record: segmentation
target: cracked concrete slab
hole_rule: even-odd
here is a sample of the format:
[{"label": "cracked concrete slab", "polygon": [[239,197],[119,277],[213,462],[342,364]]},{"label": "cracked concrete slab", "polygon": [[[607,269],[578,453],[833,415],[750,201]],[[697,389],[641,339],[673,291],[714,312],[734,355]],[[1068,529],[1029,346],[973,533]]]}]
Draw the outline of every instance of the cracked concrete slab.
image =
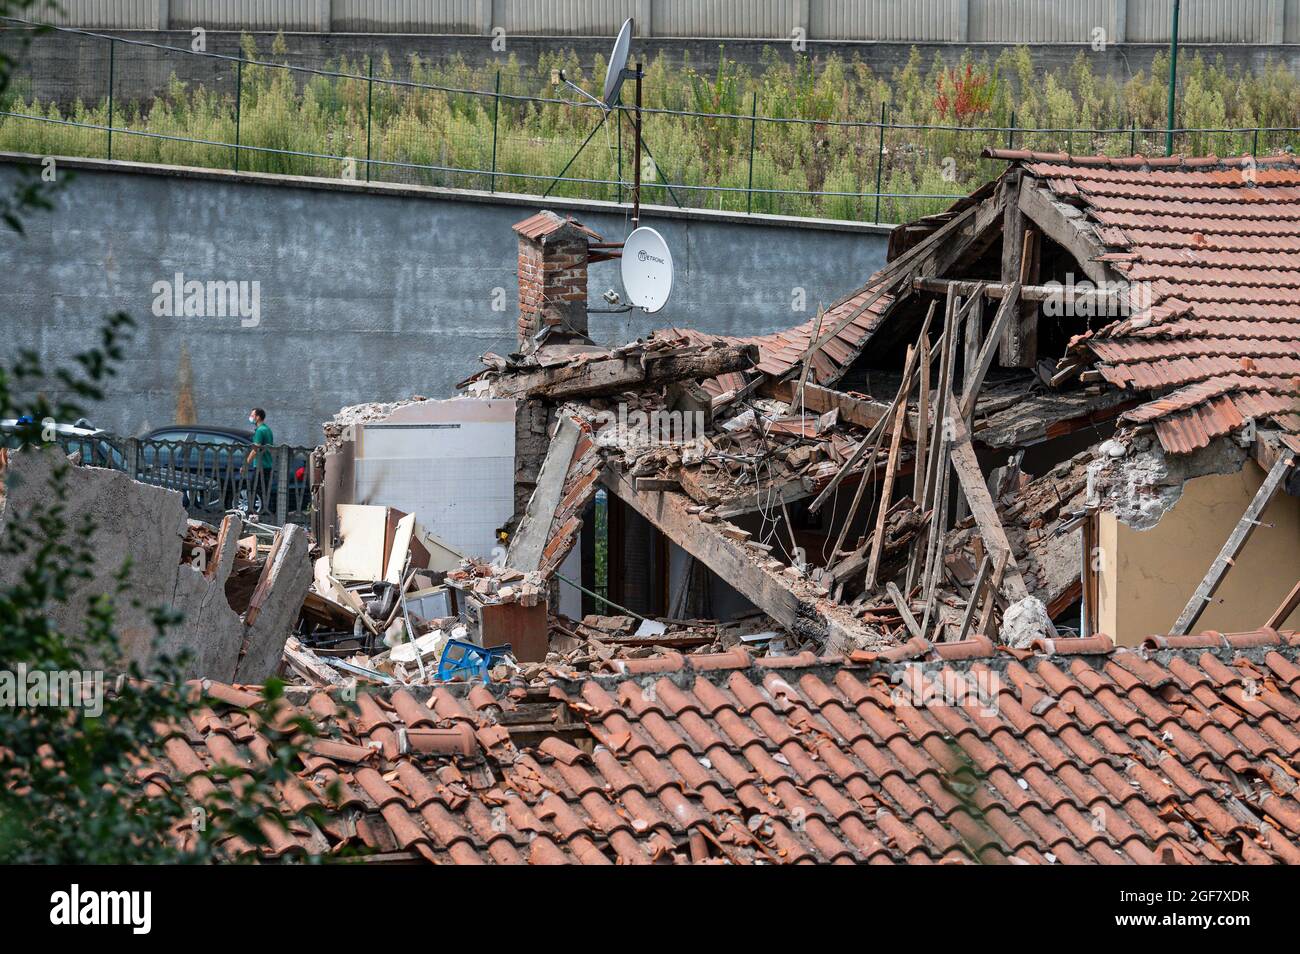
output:
[{"label": "cracked concrete slab", "polygon": [[[155,660],[187,651],[193,655],[183,671],[185,678],[210,678],[230,682],[240,674],[259,681],[272,673],[299,612],[311,578],[306,531],[296,526],[285,532],[269,571],[255,618],[248,623],[229,605],[225,591],[242,527],[237,517],[224,521],[219,548],[210,566],[196,560],[181,562],[188,517],[177,492],[137,482],[118,471],[67,465],[63,475],[63,520],[71,533],[78,533],[94,552],[85,577],[74,581],[68,601],[51,605],[49,617],[58,630],[73,636],[86,633],[88,608],[99,594],[114,596],[121,653],[117,659],[96,659],[91,662],[116,673],[135,663],[147,670]],[[0,535],[13,534],[20,526],[33,534],[32,547],[46,539],[36,520],[57,501],[52,490],[54,474],[68,462],[55,450],[26,450],[9,454],[9,465],[3,474],[5,493],[0,519]],[[16,584],[30,563],[30,550],[18,554],[0,553],[0,587]],[[155,608],[170,608],[182,614],[182,621],[159,634],[152,617]],[[125,566],[126,592],[117,597],[118,577]]]}]

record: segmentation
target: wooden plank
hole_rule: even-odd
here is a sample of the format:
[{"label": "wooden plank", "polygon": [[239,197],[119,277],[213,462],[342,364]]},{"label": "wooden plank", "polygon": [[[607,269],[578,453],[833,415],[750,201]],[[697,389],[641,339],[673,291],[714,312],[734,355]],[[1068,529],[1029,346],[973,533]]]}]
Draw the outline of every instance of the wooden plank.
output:
[{"label": "wooden plank", "polygon": [[[945,427],[944,439],[935,441],[927,472],[926,503],[931,504],[932,524],[926,548],[926,558],[922,575],[923,591],[928,597],[933,595],[929,588],[931,580],[939,577],[932,571],[937,554],[941,553],[947,518],[948,482],[946,474],[949,436]],[[939,378],[939,393],[935,408],[934,427],[940,428],[951,407],[951,388],[955,372],[956,348],[961,317],[966,311],[956,308],[956,294],[950,294],[943,338],[943,349]],[[909,571],[908,588],[910,592],[913,579]],[[922,627],[928,623],[928,603],[927,618]]]},{"label": "wooden plank", "polygon": [[[858,397],[845,392],[823,387],[810,381],[804,384],[804,405],[807,410],[820,414],[834,410],[838,412],[841,421],[868,429],[889,416],[890,404],[865,397]],[[916,438],[917,416],[913,413],[908,415],[903,435],[910,440]],[[887,423],[887,433],[892,433],[892,423]],[[789,403],[794,403],[792,394]]]},{"label": "wooden plank", "polygon": [[759,347],[753,344],[731,345],[718,344],[681,353],[658,354],[650,351],[642,355],[619,356],[512,374],[503,374],[493,378],[493,395],[497,397],[531,397],[555,401],[611,394],[647,386],[683,380],[697,380],[715,377],[721,374],[750,370],[759,360]]},{"label": "wooden plank", "polygon": [[[1016,169],[1008,172],[1003,181],[1003,204],[1002,249],[1000,273],[1003,284],[1015,283],[1020,276],[1026,218],[1018,203],[1023,171]],[[1004,367],[1024,367],[1019,336],[1019,321],[1005,324],[999,344],[999,360]]]},{"label": "wooden plank", "polygon": [[[720,520],[768,509],[772,505],[798,501],[811,496],[815,485],[810,478],[801,478],[774,487],[771,483],[758,484],[754,496],[747,495],[735,501],[717,504],[713,511]],[[863,479],[871,479],[871,475],[867,474]],[[680,473],[687,474],[690,470],[684,470]]]},{"label": "wooden plank", "polygon": [[[975,290],[970,300],[971,307],[966,322],[962,363],[962,377],[963,387],[970,387],[973,383],[973,374],[978,365],[983,333],[983,310],[984,298],[982,285]],[[956,508],[955,520],[958,524],[967,517],[965,498],[959,495]],[[971,422],[971,415],[965,412],[962,406],[957,411],[962,414],[969,428]],[[974,390],[978,390],[978,384],[974,384]]]},{"label": "wooden plank", "polygon": [[964,386],[961,407],[961,416],[969,422],[973,414],[979,391],[991,366],[995,350],[1004,339],[1004,333],[1013,315],[1019,315],[1019,282],[1013,282],[1009,293],[1002,301],[997,311],[979,354],[973,371],[968,375]]},{"label": "wooden plank", "polygon": [[[910,391],[912,378],[916,370],[916,349],[909,346],[902,380],[898,391],[886,414],[877,421],[873,432],[887,425],[892,429],[891,457],[887,470],[887,486],[879,506],[880,521],[886,516],[890,506],[889,500],[897,467],[897,454],[892,448],[896,447],[905,427],[907,404],[907,396]],[[855,516],[870,475],[873,479],[876,457],[883,436],[883,432],[877,434],[871,450],[871,458],[857,489],[834,546],[831,551],[831,564],[836,561],[848,530]],[[916,348],[926,352],[928,341],[928,331],[935,313],[937,303],[932,302],[923,321]],[[881,535],[877,534],[876,540],[877,546],[882,545]],[[892,422],[888,411],[893,411]]]},{"label": "wooden plank", "polygon": [[1170,631],[1170,635],[1186,635],[1197,621],[1210,601],[1238,555],[1252,536],[1260,517],[1286,478],[1295,458],[1294,454],[1289,452],[1279,456],[1245,512],[1226,541]]},{"label": "wooden plank", "polygon": [[924,506],[923,497],[926,476],[925,467],[919,465],[928,459],[928,450],[927,443],[930,429],[929,416],[930,394],[930,356],[927,337],[923,334],[921,338],[922,343],[927,346],[922,348],[920,356],[919,391],[918,399],[916,435],[914,479],[912,498],[920,506]]},{"label": "wooden plank", "polygon": [[506,559],[506,566],[524,572],[534,571],[541,567],[545,547],[549,541],[556,511],[563,497],[564,487],[582,431],[571,417],[564,416],[557,425],[556,432],[550,441],[539,471],[536,484],[519,525],[510,542]]},{"label": "wooden plank", "polygon": [[799,635],[825,640],[828,628],[815,609],[795,594],[784,577],[757,564],[753,555],[743,544],[727,539],[714,525],[701,522],[696,515],[689,513],[690,498],[674,493],[640,493],[611,463],[602,471],[602,481],[609,490],[629,505],[670,539],[779,623]]},{"label": "wooden plank", "polygon": [[[809,348],[804,355],[799,381],[793,396],[792,406],[803,407],[803,391],[808,378],[810,368],[815,355],[825,343],[824,340],[821,345]],[[818,341],[825,316],[824,309],[819,306],[813,333],[813,340]]]},{"label": "wooden plank", "polygon": [[972,587],[966,610],[963,618],[958,637],[958,641],[964,640],[968,634],[976,608],[980,603],[990,571],[991,559],[986,552],[981,561],[979,570],[975,581]]},{"label": "wooden plank", "polygon": [[1008,554],[1007,568],[1002,583],[1006,597],[1013,602],[1028,596],[1028,592],[986,484],[972,445],[969,432],[960,417],[954,416],[946,424],[952,431],[951,462],[987,549],[992,553],[1004,552]]},{"label": "wooden plank", "polygon": [[[1023,302],[1038,302],[1057,300],[1091,310],[1093,314],[1115,314],[1122,297],[1119,289],[1115,287],[1096,289],[1076,288],[1067,295],[1067,289],[1060,284],[1022,284],[1018,294]],[[913,290],[945,296],[950,285],[957,294],[966,297],[972,295],[976,289],[982,286],[985,297],[991,300],[1000,300],[1006,297],[1015,280],[995,281],[917,277],[913,282]]]},{"label": "wooden plank", "polygon": [[859,482],[830,555],[830,560],[825,569],[830,572],[838,559],[842,547],[850,526],[855,516],[868,483],[874,483],[876,463],[879,449],[883,434],[879,432],[870,450],[870,455],[864,468],[862,477]]},{"label": "wooden plank", "polygon": [[289,636],[283,650],[284,661],[288,668],[315,686],[334,686],[343,684],[344,680],[337,669],[327,664],[309,648],[302,646],[297,636]]},{"label": "wooden plank", "polygon": [[[878,507],[874,538],[866,576],[865,589],[869,593],[876,588],[880,558],[883,548],[886,521],[890,506],[899,460],[904,418],[907,407],[906,397],[909,391],[917,353],[915,346],[909,346],[906,355],[904,376],[896,400],[897,408],[881,497]],[[926,347],[923,341],[920,348]]]},{"label": "wooden plank", "polygon": [[962,368],[963,391],[969,388],[973,380],[975,371],[978,366],[984,330],[984,313],[983,309],[984,297],[981,288],[970,297],[972,307],[966,322]]},{"label": "wooden plank", "polygon": [[997,603],[997,594],[1000,588],[1010,556],[1010,551],[1002,551],[996,555],[993,574],[987,589],[987,596],[976,631],[978,635],[988,636],[994,610]]},{"label": "wooden plank", "polygon": [[906,600],[894,582],[890,581],[886,585],[887,592],[904,623],[913,636],[922,638],[923,634],[920,626],[911,612]]},{"label": "wooden plank", "polygon": [[[1019,339],[1021,343],[1022,367],[1036,368],[1038,363],[1038,331],[1039,311],[1036,305],[1026,303],[1021,299],[1018,316],[1019,326]],[[1041,249],[1040,232],[1031,226],[1025,229],[1019,281],[1022,285],[1037,282],[1039,278]]]},{"label": "wooden plank", "polygon": [[[1113,278],[1105,263],[1098,260],[1107,250],[1097,238],[1083,211],[1056,199],[1032,177],[1026,175],[1021,181],[1016,205],[1024,218],[1032,222],[1045,235],[1066,249],[1089,278],[1096,284],[1105,286],[1112,283]],[[1002,279],[1009,280],[1005,272]]]},{"label": "wooden plank", "polygon": [[1265,628],[1278,629],[1300,605],[1300,582],[1297,582],[1288,595],[1264,624]]}]

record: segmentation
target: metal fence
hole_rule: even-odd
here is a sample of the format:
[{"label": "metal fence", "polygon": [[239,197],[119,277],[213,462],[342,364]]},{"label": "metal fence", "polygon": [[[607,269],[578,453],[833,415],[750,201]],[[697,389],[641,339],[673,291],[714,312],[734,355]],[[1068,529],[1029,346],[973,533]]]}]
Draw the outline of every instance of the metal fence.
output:
[{"label": "metal fence", "polygon": [[[1168,42],[1171,0],[582,0],[211,0],[61,0],[60,9],[49,14],[52,22],[79,27],[148,30],[187,29],[234,30],[457,34],[490,35],[495,28],[522,35],[611,36],[625,17],[636,17],[638,37],[784,38],[801,29],[810,40],[934,42],[1089,43],[1099,27],[1115,42]],[[1187,6],[1183,35],[1186,42],[1272,44],[1297,41],[1300,31],[1300,7],[1292,0],[1200,0]]]},{"label": "metal fence", "polygon": [[[431,65],[412,62],[404,79],[385,61],[312,66],[171,47],[141,40],[62,29],[79,44],[70,56],[81,83],[98,92],[63,109],[24,95],[34,77],[18,74],[8,101],[0,102],[0,148],[44,155],[83,156],[212,168],[624,201],[634,172],[630,109],[621,106],[609,114],[585,102],[537,95],[518,72],[498,71],[492,89],[426,81]],[[689,101],[644,110],[643,201],[650,204],[879,222],[907,221],[940,209],[1000,172],[1003,164],[981,158],[985,146],[1119,155],[1164,153],[1166,129],[1140,126],[1126,116],[1096,128],[1018,126],[1013,110],[1004,125],[964,126],[897,122],[887,102],[873,120],[805,118],[796,102],[763,102],[755,92],[745,102],[733,94],[730,113],[692,109]],[[1259,154],[1300,146],[1300,127],[1173,129],[1174,150],[1195,154]]]},{"label": "metal fence", "polygon": [[312,508],[311,483],[311,448],[272,444],[257,453],[271,456],[269,467],[259,458],[246,462],[253,445],[230,443],[221,444],[125,438],[104,432],[88,435],[58,434],[54,441],[80,464],[122,471],[140,482],[178,491],[190,516],[214,522],[232,509],[257,522],[278,525],[289,523],[309,524]]}]

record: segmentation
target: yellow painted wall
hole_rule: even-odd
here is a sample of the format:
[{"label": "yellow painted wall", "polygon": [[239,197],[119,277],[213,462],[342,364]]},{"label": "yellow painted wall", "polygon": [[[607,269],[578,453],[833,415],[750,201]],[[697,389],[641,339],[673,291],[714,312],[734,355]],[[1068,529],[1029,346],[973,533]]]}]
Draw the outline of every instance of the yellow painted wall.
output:
[{"label": "yellow painted wall", "polygon": [[[1093,562],[1099,574],[1097,629],[1113,636],[1119,645],[1135,645],[1149,635],[1167,633],[1264,480],[1264,471],[1252,460],[1237,474],[1199,477],[1186,483],[1182,497],[1151,530],[1131,530],[1109,513],[1099,514],[1098,541],[1101,551]],[[1193,630],[1242,631],[1261,626],[1300,578],[1300,499],[1279,491],[1260,519],[1269,526],[1258,526]],[[1300,608],[1284,624],[1291,628],[1300,628]]]}]

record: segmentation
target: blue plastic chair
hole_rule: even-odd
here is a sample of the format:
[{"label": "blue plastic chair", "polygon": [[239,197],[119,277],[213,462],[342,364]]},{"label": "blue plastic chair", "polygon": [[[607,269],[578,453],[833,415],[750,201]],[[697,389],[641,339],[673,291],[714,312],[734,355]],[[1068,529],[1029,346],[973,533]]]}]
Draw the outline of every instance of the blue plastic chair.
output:
[{"label": "blue plastic chair", "polygon": [[464,678],[467,682],[477,674],[485,684],[490,681],[489,671],[502,658],[512,654],[511,644],[503,644],[489,648],[484,648],[470,642],[450,639],[445,646],[438,665],[437,676],[440,681],[451,681],[458,678]]}]

